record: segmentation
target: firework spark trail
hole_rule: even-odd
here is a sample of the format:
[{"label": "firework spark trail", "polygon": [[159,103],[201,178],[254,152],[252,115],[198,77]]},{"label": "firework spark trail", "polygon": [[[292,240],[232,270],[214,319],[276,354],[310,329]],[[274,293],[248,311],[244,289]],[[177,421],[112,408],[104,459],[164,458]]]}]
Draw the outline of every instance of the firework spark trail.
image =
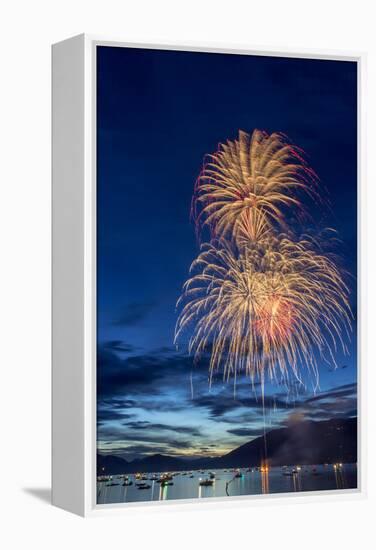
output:
[{"label": "firework spark trail", "polygon": [[202,251],[192,265],[193,276],[185,283],[178,305],[183,305],[177,323],[176,339],[180,338],[183,331],[193,325],[193,332],[189,344],[189,350],[197,359],[210,349],[211,353],[209,365],[210,375],[221,369],[225,380],[243,371],[253,379],[264,380],[265,374],[272,380],[278,378],[288,381],[290,369],[296,378],[300,379],[299,366],[304,365],[317,376],[317,362],[312,350],[317,347],[322,358],[337,348],[337,341],[347,351],[342,332],[348,333],[351,329],[350,309],[347,297],[348,291],[334,262],[324,255],[316,254],[308,240],[296,243],[286,238],[278,239],[275,237],[234,253],[233,247],[224,241],[202,245]]},{"label": "firework spark trail", "polygon": [[197,182],[193,202],[196,222],[199,230],[206,225],[210,228],[211,240],[201,246],[201,251],[191,267],[191,276],[185,284],[177,306],[181,309],[177,322],[175,340],[179,341],[184,331],[193,330],[189,342],[189,351],[198,360],[202,354],[210,352],[209,372],[211,381],[214,372],[222,370],[225,381],[243,371],[253,380],[261,380],[263,390],[265,379],[288,381],[291,374],[301,381],[301,368],[306,368],[318,378],[316,351],[321,359],[335,364],[335,353],[339,344],[343,352],[347,352],[345,341],[351,330],[351,312],[349,302],[349,292],[333,255],[323,252],[319,240],[306,236],[296,240],[289,229],[285,212],[296,211],[295,220],[307,212],[299,197],[302,192],[314,199],[318,197],[316,176],[304,160],[302,152],[281,134],[270,134],[256,130],[251,136],[239,131],[239,140],[221,145],[218,152],[211,156]]},{"label": "firework spark trail", "polygon": [[255,241],[268,230],[277,227],[286,230],[287,226],[284,213],[287,209],[294,210],[298,218],[309,214],[299,197],[305,194],[318,201],[322,200],[317,185],[317,176],[304,159],[303,151],[289,142],[286,136],[280,133],[267,134],[256,129],[251,136],[239,130],[239,140],[219,145],[219,149],[214,155],[208,155],[208,159],[196,183],[192,206],[192,213],[199,231],[204,226],[209,226],[212,237],[225,236],[232,238],[245,233]]}]

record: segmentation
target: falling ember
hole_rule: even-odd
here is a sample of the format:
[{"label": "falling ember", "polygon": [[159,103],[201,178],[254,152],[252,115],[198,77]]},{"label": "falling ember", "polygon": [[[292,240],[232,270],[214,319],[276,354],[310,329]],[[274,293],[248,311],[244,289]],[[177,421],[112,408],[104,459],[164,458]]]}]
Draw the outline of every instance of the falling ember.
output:
[{"label": "falling ember", "polygon": [[180,311],[176,326],[175,341],[181,340],[183,333],[189,333],[189,351],[197,360],[204,354],[210,355],[210,380],[215,372],[222,372],[225,380],[244,372],[254,381],[259,379],[263,385],[266,379],[288,382],[291,375],[301,381],[301,369],[306,368],[318,378],[317,357],[335,364],[334,354],[339,344],[343,352],[347,352],[346,341],[351,330],[351,312],[349,304],[349,291],[333,256],[324,253],[322,243],[306,236],[301,239],[294,238],[284,213],[285,208],[304,211],[304,206],[296,196],[301,189],[309,195],[314,196],[314,173],[304,162],[301,152],[280,134],[268,135],[257,130],[250,137],[243,132],[239,132],[239,140],[222,145],[204,169],[196,186],[194,204],[202,208],[196,218],[198,224],[208,224],[211,232],[211,242],[202,244],[200,253],[191,265],[191,275],[184,285],[178,304]]}]

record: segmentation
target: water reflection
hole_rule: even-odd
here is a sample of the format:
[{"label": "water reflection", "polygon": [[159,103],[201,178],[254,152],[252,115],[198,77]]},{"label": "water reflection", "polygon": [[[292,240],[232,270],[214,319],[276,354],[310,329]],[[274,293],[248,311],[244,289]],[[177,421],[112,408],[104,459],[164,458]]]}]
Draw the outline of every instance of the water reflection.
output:
[{"label": "water reflection", "polygon": [[268,494],[269,492],[269,468],[268,464],[262,464],[260,468],[261,480],[262,494]]},{"label": "water reflection", "polygon": [[293,488],[294,492],[297,492],[302,490],[301,478],[300,475],[299,471],[295,472],[294,471],[292,478],[293,484]]},{"label": "water reflection", "polygon": [[[159,499],[160,500],[167,500],[168,496],[168,486],[166,485],[160,484]],[[153,500],[152,498],[151,500]]]},{"label": "water reflection", "polygon": [[346,474],[345,473],[342,463],[338,463],[333,465],[334,472],[336,483],[337,489],[343,489],[347,488]]},{"label": "water reflection", "polygon": [[141,480],[133,474],[125,476],[103,476],[97,482],[97,500],[98,504],[126,502],[223,497],[307,491],[316,491],[357,488],[357,468],[355,464],[306,465],[296,466],[272,467],[264,463],[259,467],[219,470],[215,472],[195,471],[189,475],[185,472],[175,472],[164,476],[164,484],[159,474],[144,474]]}]

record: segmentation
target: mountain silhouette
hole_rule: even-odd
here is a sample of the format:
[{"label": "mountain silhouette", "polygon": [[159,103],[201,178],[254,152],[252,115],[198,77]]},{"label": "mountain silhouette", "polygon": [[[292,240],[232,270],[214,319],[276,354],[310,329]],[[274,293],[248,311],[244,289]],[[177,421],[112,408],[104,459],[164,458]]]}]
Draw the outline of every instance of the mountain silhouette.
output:
[{"label": "mountain silhouette", "polygon": [[190,459],[157,454],[134,460],[130,462],[113,455],[97,455],[97,474],[120,474],[124,473],[178,471],[200,469],[230,468],[258,466],[262,460],[268,459],[269,465],[276,466],[300,464],[317,464],[341,462],[346,463],[357,463],[357,417],[349,419],[333,419],[319,422],[311,421],[297,422],[288,426],[272,430],[262,436],[244,444],[221,457]]}]

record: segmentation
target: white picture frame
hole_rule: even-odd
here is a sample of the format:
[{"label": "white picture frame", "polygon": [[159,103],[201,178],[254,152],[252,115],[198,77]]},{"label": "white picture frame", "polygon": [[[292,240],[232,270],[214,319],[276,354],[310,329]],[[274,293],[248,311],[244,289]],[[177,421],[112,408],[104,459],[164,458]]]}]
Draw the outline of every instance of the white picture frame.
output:
[{"label": "white picture frame", "polygon": [[366,493],[366,450],[365,377],[363,356],[365,332],[363,328],[365,316],[365,271],[364,267],[365,249],[364,239],[365,215],[364,131],[365,119],[364,89],[365,85],[365,54],[321,51],[275,51],[264,48],[236,47],[220,44],[134,44],[83,34],[53,45],[52,50],[52,181],[53,241],[52,270],[53,276],[52,351],[52,501],[54,505],[82,516],[90,516],[138,507],[173,506],[223,506],[225,501],[221,498],[173,502],[96,505],[96,167],[96,96],[96,46],[102,45],[202,52],[228,53],[355,61],[358,65],[358,285],[359,311],[358,336],[358,396],[359,404],[358,427],[359,487],[355,489],[325,492],[269,495],[266,500],[259,496],[232,497],[231,505],[266,505],[272,500],[283,503],[287,499],[327,500],[350,498],[363,498]]}]

